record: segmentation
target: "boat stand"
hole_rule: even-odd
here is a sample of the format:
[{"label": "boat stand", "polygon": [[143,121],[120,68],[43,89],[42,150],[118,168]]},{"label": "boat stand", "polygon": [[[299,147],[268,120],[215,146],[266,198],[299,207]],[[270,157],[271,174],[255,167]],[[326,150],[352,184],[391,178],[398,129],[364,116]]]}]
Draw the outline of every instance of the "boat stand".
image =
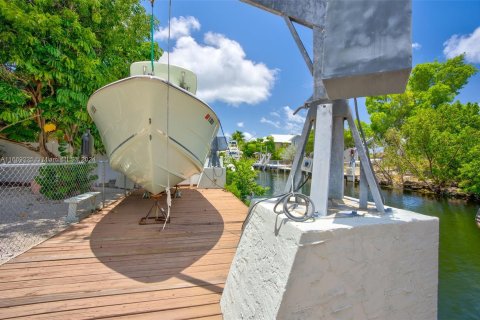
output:
[{"label": "boat stand", "polygon": [[[154,203],[146,215],[139,220],[139,225],[157,224],[170,223],[170,219],[167,215],[167,213],[164,208],[161,207],[160,203],[160,199],[162,196],[162,192],[161,194],[153,195],[149,197],[154,200]],[[154,215],[152,217],[151,215],[154,211]]]},{"label": "boat stand", "polygon": [[[165,193],[167,196],[167,206],[170,207],[171,205],[171,201],[169,201],[167,192],[163,192],[155,195],[150,195],[149,198],[155,200],[152,206],[145,217],[141,217],[138,223],[139,225],[167,223],[170,223],[170,218],[167,212],[160,205],[160,199]],[[180,191],[178,190],[178,186],[175,186],[175,192],[173,193],[175,198],[180,198]],[[150,216],[152,212],[156,212],[154,216]]]}]

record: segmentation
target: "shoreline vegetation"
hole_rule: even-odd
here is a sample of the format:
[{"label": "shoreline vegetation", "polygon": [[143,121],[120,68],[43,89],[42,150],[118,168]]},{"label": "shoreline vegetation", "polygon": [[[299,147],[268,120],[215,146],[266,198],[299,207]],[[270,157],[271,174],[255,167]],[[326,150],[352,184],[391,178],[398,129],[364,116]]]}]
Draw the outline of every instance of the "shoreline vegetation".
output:
[{"label": "shoreline vegetation", "polygon": [[397,183],[393,184],[388,182],[385,180],[379,180],[379,183],[382,188],[391,189],[400,189],[404,191],[417,193],[423,195],[430,196],[438,198],[444,198],[457,199],[475,202],[476,203],[480,203],[480,195],[466,192],[457,186],[453,185],[446,187],[436,187],[433,191],[429,184],[420,181],[406,180],[402,183]]}]

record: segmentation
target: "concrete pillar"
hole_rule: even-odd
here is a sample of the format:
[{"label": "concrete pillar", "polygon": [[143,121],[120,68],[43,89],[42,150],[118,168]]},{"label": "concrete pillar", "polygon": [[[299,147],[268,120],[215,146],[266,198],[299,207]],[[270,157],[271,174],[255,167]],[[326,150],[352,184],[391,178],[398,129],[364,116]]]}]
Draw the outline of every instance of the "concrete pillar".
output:
[{"label": "concrete pillar", "polygon": [[[340,115],[341,116],[336,116],[334,112],[333,122],[332,137],[331,158],[330,165],[329,188],[329,198],[336,199],[343,199],[344,193],[344,165],[343,161],[344,145],[344,117]],[[335,103],[333,107],[335,108]]]},{"label": "concrete pillar", "polygon": [[437,320],[438,250],[438,218],[394,208],[390,214],[379,215],[367,213],[364,217],[349,218],[339,215],[320,218],[308,223],[297,223],[273,212],[274,202],[264,202],[257,205],[245,229],[228,275],[221,301],[221,307],[224,319],[272,319],[331,320],[348,319],[355,320],[378,319],[401,320]]},{"label": "concrete pillar", "polygon": [[312,180],[310,196],[315,205],[317,213],[322,216],[327,215],[328,205],[328,199],[330,167],[332,140],[332,103],[318,105],[315,128],[314,155],[312,169]]}]

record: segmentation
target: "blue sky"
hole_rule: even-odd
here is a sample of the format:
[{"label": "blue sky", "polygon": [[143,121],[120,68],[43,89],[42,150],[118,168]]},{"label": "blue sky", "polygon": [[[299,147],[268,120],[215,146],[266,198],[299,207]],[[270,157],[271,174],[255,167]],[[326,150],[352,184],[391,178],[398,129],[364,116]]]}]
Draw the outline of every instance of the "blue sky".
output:
[{"label": "blue sky", "polygon": [[[171,63],[186,67],[198,74],[199,96],[208,102],[220,118],[227,134],[237,130],[243,131],[249,136],[261,137],[271,134],[299,133],[303,123],[303,114],[293,116],[292,112],[312,94],[312,78],[282,18],[236,0],[172,0],[172,22],[170,48]],[[413,65],[435,60],[444,61],[447,55],[467,51],[467,60],[480,68],[480,1],[417,1],[413,0]],[[168,0],[155,0],[154,14],[160,21],[162,29],[156,34],[156,40],[167,52]],[[475,75],[460,94],[459,99],[463,102],[480,102],[480,75]],[[308,28],[296,26],[307,48],[311,53],[312,33]],[[360,99],[360,115],[363,121],[370,122],[364,106],[364,99]],[[149,2],[143,2],[149,12]],[[166,61],[166,53],[161,60]]]}]

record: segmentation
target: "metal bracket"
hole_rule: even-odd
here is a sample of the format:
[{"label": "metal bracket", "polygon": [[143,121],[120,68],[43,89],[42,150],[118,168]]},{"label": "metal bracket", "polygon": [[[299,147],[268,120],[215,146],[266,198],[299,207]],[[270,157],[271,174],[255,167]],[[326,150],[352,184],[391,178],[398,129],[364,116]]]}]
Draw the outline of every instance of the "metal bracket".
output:
[{"label": "metal bracket", "polygon": [[312,76],[313,74],[313,64],[312,60],[309,55],[293,24],[291,18],[287,16],[283,16],[286,23],[296,43],[298,48],[304,59],[311,74]]},{"label": "metal bracket", "polygon": [[[368,160],[366,152],[366,146],[364,146],[361,139],[355,123],[351,114],[350,109],[348,109],[347,116],[347,121],[351,131],[360,160],[361,164],[361,171],[363,171],[369,188],[376,206],[377,211],[381,213],[385,213],[385,210],[381,195],[375,180],[374,173],[372,169],[368,164]],[[362,206],[366,205],[365,204],[365,194],[361,190],[362,198]],[[365,183],[361,184],[364,188]]]}]

